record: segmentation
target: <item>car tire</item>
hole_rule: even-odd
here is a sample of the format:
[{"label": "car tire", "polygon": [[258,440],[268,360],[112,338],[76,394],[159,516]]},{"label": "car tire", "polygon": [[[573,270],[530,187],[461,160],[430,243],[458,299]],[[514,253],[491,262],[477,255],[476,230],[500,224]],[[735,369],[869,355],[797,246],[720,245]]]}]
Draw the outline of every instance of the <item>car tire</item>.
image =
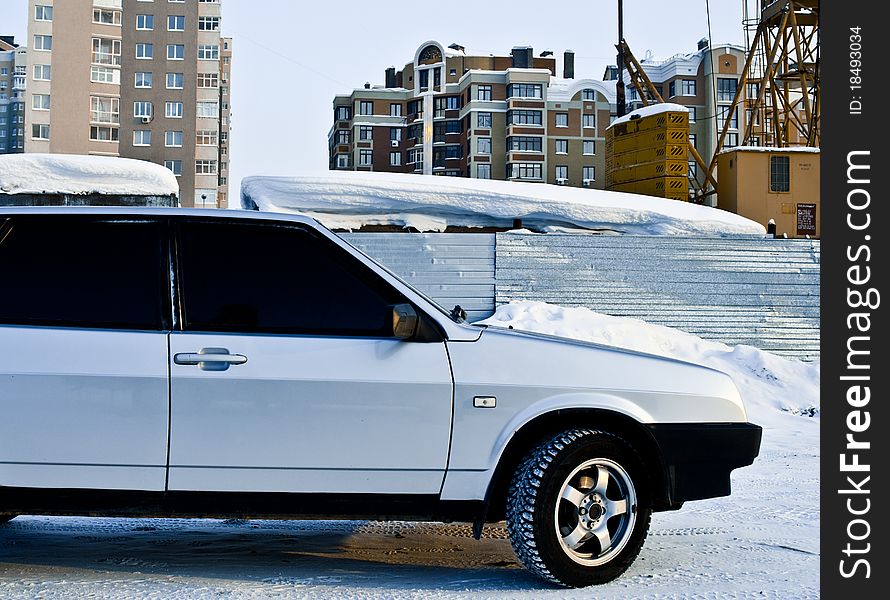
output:
[{"label": "car tire", "polygon": [[12,514],[0,514],[0,525],[2,525],[10,521],[16,517],[18,515]]},{"label": "car tire", "polygon": [[590,429],[570,429],[562,432],[543,442],[529,453],[516,472],[509,487],[506,516],[508,533],[515,553],[521,563],[533,573],[550,582],[569,587],[578,587],[609,582],[625,572],[639,553],[648,531],[651,515],[651,487],[644,463],[629,443],[614,434]]}]

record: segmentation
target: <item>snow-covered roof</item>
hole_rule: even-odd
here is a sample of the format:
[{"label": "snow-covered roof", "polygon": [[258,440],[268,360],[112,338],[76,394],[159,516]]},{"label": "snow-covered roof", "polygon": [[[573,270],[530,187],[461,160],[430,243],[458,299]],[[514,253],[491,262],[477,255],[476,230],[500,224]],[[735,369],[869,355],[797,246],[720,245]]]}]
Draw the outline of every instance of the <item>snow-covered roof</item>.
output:
[{"label": "snow-covered roof", "polygon": [[755,152],[778,153],[803,153],[820,154],[820,147],[783,147],[761,146],[736,146],[722,149],[718,154],[723,154],[733,152]]},{"label": "snow-covered roof", "polygon": [[548,101],[570,101],[575,94],[584,89],[593,89],[603,94],[610,103],[616,103],[616,87],[617,81],[605,81],[594,79],[568,79],[551,77],[549,83],[547,94]]},{"label": "snow-covered roof", "polygon": [[164,196],[177,195],[179,191],[178,181],[173,173],[165,167],[145,161],[112,157],[56,154],[29,154],[0,154],[0,194],[69,194],[76,195],[93,194],[143,196]]},{"label": "snow-covered roof", "polygon": [[678,201],[627,193],[542,184],[387,173],[332,172],[323,174],[288,177],[247,177],[242,182],[241,195],[243,207],[275,212],[299,213],[314,218],[333,229],[358,229],[365,225],[390,225],[415,228],[421,231],[444,231],[448,226],[512,228],[514,219],[522,219],[523,226],[542,231],[558,231],[572,228],[634,234],[669,235],[765,235],[764,226],[728,211]]},{"label": "snow-covered roof", "polygon": [[627,122],[633,119],[651,116],[667,112],[689,112],[689,109],[685,106],[673,103],[658,103],[640,108],[614,120],[607,129],[619,124]]}]

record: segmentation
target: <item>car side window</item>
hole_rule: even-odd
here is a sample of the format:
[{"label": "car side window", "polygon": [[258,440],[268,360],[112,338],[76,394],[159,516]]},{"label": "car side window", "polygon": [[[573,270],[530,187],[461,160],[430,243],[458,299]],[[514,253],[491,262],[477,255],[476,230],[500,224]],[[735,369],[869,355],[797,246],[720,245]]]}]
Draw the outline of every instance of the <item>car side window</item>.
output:
[{"label": "car side window", "polygon": [[167,279],[168,263],[162,224],[148,220],[123,220],[87,218],[81,216],[41,215],[0,219],[0,324],[7,324],[145,330],[164,330],[168,291]]},{"label": "car side window", "polygon": [[293,225],[211,222],[183,222],[180,226],[179,248],[184,327],[188,331],[233,331],[249,333],[281,333],[344,336],[391,337],[392,331],[390,306],[405,301],[400,293],[350,255],[311,229]]}]

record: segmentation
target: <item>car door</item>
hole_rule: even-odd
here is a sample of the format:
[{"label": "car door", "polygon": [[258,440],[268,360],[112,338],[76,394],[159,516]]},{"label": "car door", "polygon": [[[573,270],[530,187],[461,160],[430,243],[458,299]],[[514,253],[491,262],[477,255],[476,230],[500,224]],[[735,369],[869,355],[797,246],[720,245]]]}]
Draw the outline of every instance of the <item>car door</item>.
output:
[{"label": "car door", "polygon": [[178,240],[181,330],[171,334],[171,430],[169,490],[270,492],[435,494],[440,491],[447,462],[452,410],[452,379],[444,341],[425,343],[398,340],[392,336],[391,306],[406,301],[401,294],[349,253],[307,225],[224,219],[180,222]]},{"label": "car door", "polygon": [[52,488],[163,490],[165,486],[168,419],[167,324],[169,312],[169,255],[163,227],[154,220],[135,217],[121,219],[80,215],[18,214],[0,219],[0,486]]}]

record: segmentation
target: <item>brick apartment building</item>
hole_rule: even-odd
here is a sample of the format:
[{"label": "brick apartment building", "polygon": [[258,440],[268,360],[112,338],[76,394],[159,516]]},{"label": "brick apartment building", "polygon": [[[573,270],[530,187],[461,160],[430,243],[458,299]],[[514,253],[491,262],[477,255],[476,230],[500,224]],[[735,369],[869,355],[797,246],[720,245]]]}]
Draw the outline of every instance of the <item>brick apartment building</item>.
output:
[{"label": "brick apartment building", "polygon": [[26,85],[27,53],[26,48],[17,46],[13,37],[5,36],[0,36],[0,154],[24,152],[25,89]]},{"label": "brick apartment building", "polygon": [[574,78],[574,53],[565,51],[562,77],[557,77],[557,62],[551,51],[535,56],[531,47],[515,47],[509,56],[470,56],[457,44],[446,47],[434,40],[420,45],[412,61],[397,71],[393,66],[385,71],[385,86],[368,85],[333,99],[333,125],[329,133],[329,165],[331,170],[379,171],[538,182],[604,188],[604,132],[615,112],[615,81]]},{"label": "brick apartment building", "polygon": [[118,156],[145,160],[165,165],[178,176],[180,184],[180,202],[182,206],[226,207],[228,202],[228,151],[231,39],[220,37],[221,0],[29,0],[27,91],[24,151]]}]

